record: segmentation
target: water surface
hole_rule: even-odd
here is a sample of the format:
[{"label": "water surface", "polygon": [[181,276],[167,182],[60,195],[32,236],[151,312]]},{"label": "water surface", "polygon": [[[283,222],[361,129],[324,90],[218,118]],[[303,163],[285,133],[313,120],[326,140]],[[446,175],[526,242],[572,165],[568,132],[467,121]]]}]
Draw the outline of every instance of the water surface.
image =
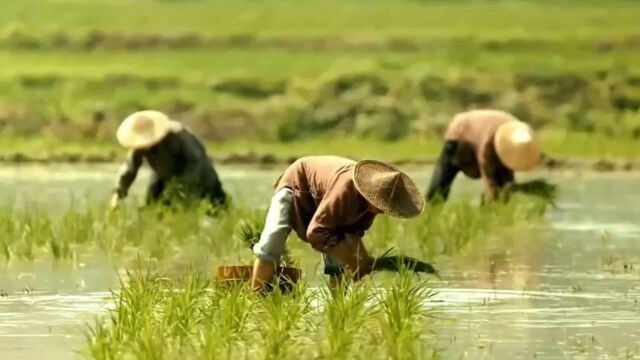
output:
[{"label": "water surface", "polygon": [[[443,273],[443,281],[437,284],[438,295],[426,304],[438,309],[438,319],[433,325],[446,358],[485,359],[524,359],[601,358],[640,357],[640,206],[637,174],[554,173],[549,176],[562,187],[558,207],[548,213],[550,226],[542,226],[513,234],[513,245],[507,248],[489,243],[467,255],[436,259]],[[74,357],[74,351],[82,347],[85,324],[109,309],[109,289],[117,288],[122,271],[98,254],[84,254],[74,261],[57,263],[44,259],[29,263],[17,262],[2,265],[0,288],[9,295],[0,299],[0,352],[4,358],[19,359],[64,359]],[[74,166],[39,167],[27,166],[0,169],[0,201],[22,207],[36,207],[59,211],[71,205],[82,206],[89,202],[106,202],[113,185],[117,166],[78,167]],[[220,167],[219,171],[227,189],[239,203],[266,208],[271,190],[271,184],[279,171],[275,169],[256,170],[237,167]],[[453,196],[477,196],[481,184],[461,179],[454,188]],[[135,184],[131,201],[141,201],[147,174],[143,173]],[[412,169],[411,173],[421,185],[426,186],[429,169]]]}]

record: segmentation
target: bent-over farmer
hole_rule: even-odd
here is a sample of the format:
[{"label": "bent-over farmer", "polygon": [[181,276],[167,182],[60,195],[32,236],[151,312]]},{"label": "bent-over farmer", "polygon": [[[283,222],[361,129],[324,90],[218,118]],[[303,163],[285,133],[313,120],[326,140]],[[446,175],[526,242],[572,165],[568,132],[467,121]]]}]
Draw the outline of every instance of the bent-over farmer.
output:
[{"label": "bent-over farmer", "polygon": [[173,187],[184,196],[200,200],[204,199],[217,206],[226,204],[226,195],[222,187],[221,183],[203,144],[186,128],[181,123],[171,120],[162,112],[149,110],[134,113],[127,117],[117,130],[117,138],[120,144],[129,150],[126,162],[121,169],[111,201],[110,206],[113,210],[118,207],[119,201],[127,196],[129,188],[133,183],[144,160],[148,163],[152,171],[150,183],[147,190],[146,203],[151,204],[161,199],[172,200],[162,197],[169,187]]},{"label": "bent-over farmer", "polygon": [[367,252],[361,239],[378,214],[385,213],[398,218],[411,218],[420,214],[424,206],[424,198],[410,177],[393,167],[381,162],[370,160],[358,162],[337,156],[314,156],[301,158],[288,167],[275,184],[275,190],[260,240],[253,248],[256,259],[253,272],[252,289],[259,292],[273,277],[281,255],[285,251],[287,238],[292,228],[300,239],[307,242],[316,250],[322,253],[325,274],[329,275],[332,289],[338,285],[344,268],[353,279],[357,280],[372,271],[373,259]]},{"label": "bent-over farmer", "polygon": [[461,171],[467,176],[474,179],[482,178],[484,183],[484,200],[496,199],[509,185],[514,183],[514,172],[531,170],[539,161],[541,154],[536,135],[530,126],[505,112],[497,110],[473,110],[456,115],[446,131],[443,150],[435,166],[430,185],[427,192],[427,199],[430,200],[438,196],[444,199],[448,197],[451,186],[457,174]]}]

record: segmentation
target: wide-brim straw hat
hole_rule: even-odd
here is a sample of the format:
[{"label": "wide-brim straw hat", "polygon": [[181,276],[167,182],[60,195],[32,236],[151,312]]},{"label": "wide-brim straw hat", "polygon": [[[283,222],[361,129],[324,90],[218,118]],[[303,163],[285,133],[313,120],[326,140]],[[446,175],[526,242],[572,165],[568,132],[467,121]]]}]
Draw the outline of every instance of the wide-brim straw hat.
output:
[{"label": "wide-brim straw hat", "polygon": [[131,149],[142,149],[151,147],[161,141],[169,132],[177,132],[182,129],[182,125],[178,122],[171,120],[168,116],[161,112],[152,110],[146,110],[133,113],[122,122],[117,131],[117,138],[119,142],[123,147]]},{"label": "wide-brim straw hat", "polygon": [[538,163],[541,156],[541,152],[537,136],[531,127],[527,124],[521,121],[510,121],[501,125],[496,132],[494,139],[494,143],[497,154],[502,163],[510,169],[516,171],[527,171],[533,169]]},{"label": "wide-brim straw hat", "polygon": [[394,167],[383,162],[372,160],[365,160],[357,163],[354,170],[354,180],[355,186],[359,193],[372,205],[383,212],[392,216],[402,218],[409,218],[417,216],[423,211],[425,203],[424,197],[413,180],[406,174]]}]

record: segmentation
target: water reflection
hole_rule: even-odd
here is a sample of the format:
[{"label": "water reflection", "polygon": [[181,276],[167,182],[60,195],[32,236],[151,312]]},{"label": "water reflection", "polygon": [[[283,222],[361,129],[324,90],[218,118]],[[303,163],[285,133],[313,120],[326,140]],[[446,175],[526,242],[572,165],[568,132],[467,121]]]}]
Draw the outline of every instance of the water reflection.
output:
[{"label": "water reflection", "polygon": [[[490,239],[453,258],[437,259],[444,277],[437,294],[427,305],[439,308],[443,319],[434,324],[447,358],[530,358],[617,357],[629,350],[640,354],[640,256],[640,210],[636,176],[627,174],[587,175],[578,178],[573,174],[552,174],[562,190],[557,209],[548,214],[549,226],[518,229],[500,239]],[[68,358],[82,341],[83,324],[108,309],[106,290],[118,285],[118,272],[107,259],[89,254],[70,263],[53,264],[49,261],[5,264],[0,274],[0,288],[9,294],[0,298],[0,352],[8,358],[40,359],[45,349],[49,358]],[[82,206],[89,201],[105,201],[113,184],[114,167],[44,169],[28,168],[0,171],[0,201],[58,209],[67,206]],[[278,173],[277,169],[260,171],[224,167],[219,170],[226,187],[238,202],[263,207],[269,198],[271,181]],[[476,196],[480,191],[478,183],[463,180],[456,183],[452,196]],[[145,183],[144,174],[133,190],[140,202]],[[426,170],[411,172],[420,184],[427,184]]]}]

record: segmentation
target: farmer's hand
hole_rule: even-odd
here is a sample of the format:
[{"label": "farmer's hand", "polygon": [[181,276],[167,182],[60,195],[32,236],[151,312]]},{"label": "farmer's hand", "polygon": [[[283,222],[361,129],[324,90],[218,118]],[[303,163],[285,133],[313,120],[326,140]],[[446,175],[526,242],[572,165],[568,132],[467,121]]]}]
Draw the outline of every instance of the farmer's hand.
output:
[{"label": "farmer's hand", "polygon": [[328,251],[329,254],[342,262],[354,281],[357,281],[366,275],[371,273],[373,269],[374,260],[368,253],[362,241],[361,237],[354,234],[345,234],[345,240],[339,243]]},{"label": "farmer's hand", "polygon": [[119,205],[120,199],[117,193],[114,193],[111,198],[110,200],[109,207],[109,212],[113,212],[118,209]]},{"label": "farmer's hand", "polygon": [[275,264],[272,262],[256,259],[253,269],[251,283],[251,287],[254,292],[262,292],[269,284],[272,280],[276,270]]}]

